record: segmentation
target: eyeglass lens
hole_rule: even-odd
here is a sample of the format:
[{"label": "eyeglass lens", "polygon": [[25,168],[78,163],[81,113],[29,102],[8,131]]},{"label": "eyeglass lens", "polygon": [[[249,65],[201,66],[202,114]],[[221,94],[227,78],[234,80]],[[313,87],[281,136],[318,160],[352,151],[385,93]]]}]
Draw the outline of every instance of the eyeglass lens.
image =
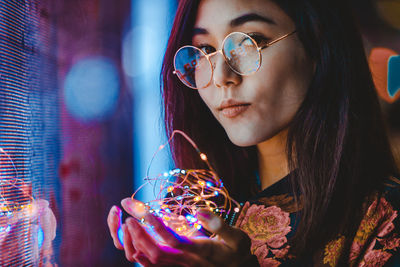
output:
[{"label": "eyeglass lens", "polygon": [[260,57],[258,49],[256,44],[248,35],[239,33],[234,33],[229,35],[224,44],[223,48],[223,52],[227,61],[228,65],[237,73],[241,75],[248,75],[253,73],[258,70],[260,63]]},{"label": "eyeglass lens", "polygon": [[175,57],[175,70],[177,75],[182,82],[189,87],[196,89],[202,88],[206,87],[209,83],[211,79],[212,75],[212,67],[209,61],[203,52],[199,49],[195,47],[187,46],[180,49],[177,53]]},{"label": "eyeglass lens", "polygon": [[[174,62],[176,74],[183,83],[189,87],[195,89],[203,88],[208,86],[212,78],[213,73],[213,69],[211,61],[213,59],[207,57],[202,50],[192,46],[186,46],[177,51]],[[222,51],[227,63],[233,71],[241,75],[248,75],[257,71],[260,65],[261,58],[255,41],[247,35],[243,33],[236,32],[227,36],[223,44]]]}]

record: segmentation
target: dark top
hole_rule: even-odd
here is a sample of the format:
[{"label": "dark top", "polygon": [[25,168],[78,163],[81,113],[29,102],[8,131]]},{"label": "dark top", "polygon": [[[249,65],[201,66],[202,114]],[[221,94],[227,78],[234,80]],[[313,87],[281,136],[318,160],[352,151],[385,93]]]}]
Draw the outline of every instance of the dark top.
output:
[{"label": "dark top", "polygon": [[[289,246],[288,242],[294,234],[298,225],[295,220],[296,214],[299,210],[295,204],[290,184],[289,175],[285,177],[261,192],[245,203],[235,225],[248,234],[252,240],[251,251],[257,258],[260,266],[300,266],[292,256],[288,255]],[[369,207],[362,221],[352,244],[349,265],[359,256],[362,247],[369,241],[368,248],[362,257],[361,266],[400,266],[400,220],[399,216],[400,202],[400,180],[391,177],[386,185],[384,193],[380,202],[376,199]],[[324,250],[317,254],[311,266],[337,266],[337,261],[340,255],[342,246],[346,237],[341,235],[326,244]],[[373,209],[378,205],[377,212],[373,213]]]}]

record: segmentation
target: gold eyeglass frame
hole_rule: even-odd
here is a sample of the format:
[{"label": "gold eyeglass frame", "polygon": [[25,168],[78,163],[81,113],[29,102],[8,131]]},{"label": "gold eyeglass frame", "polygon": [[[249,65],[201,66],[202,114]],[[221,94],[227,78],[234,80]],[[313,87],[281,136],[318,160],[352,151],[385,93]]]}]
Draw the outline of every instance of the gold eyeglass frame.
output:
[{"label": "gold eyeglass frame", "polygon": [[[256,41],[252,37],[245,33],[241,32],[232,32],[225,37],[222,43],[222,49],[224,45],[227,38],[234,34],[240,34],[244,35],[251,40],[257,49],[258,53],[259,62],[258,66],[256,70],[248,74],[244,74],[240,73],[231,67],[223,49],[218,50],[209,54],[207,54],[202,50],[197,47],[191,45],[187,45],[183,46],[177,50],[174,56],[173,65],[174,63],[174,69],[173,74],[178,76],[179,80],[186,86],[192,89],[197,90],[205,88],[209,86],[213,78],[215,65],[214,67],[210,59],[210,58],[218,53],[222,54],[226,63],[232,71],[239,75],[244,76],[249,76],[257,72],[261,66],[262,62],[262,58],[261,51],[262,50],[282,40],[295,33],[296,33],[296,30],[293,31],[275,39],[269,42],[263,46],[259,47]],[[184,82],[182,80],[177,73],[176,69],[176,57],[180,50],[184,49],[186,48],[193,48],[201,52],[205,57],[208,61],[211,67],[211,72],[210,79],[204,87],[198,88],[188,85]]]}]

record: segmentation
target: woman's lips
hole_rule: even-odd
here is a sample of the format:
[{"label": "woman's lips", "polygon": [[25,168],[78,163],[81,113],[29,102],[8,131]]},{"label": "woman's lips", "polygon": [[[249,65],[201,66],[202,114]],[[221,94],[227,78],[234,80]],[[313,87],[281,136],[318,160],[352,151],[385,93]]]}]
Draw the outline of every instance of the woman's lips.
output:
[{"label": "woman's lips", "polygon": [[239,104],[241,105],[236,105],[223,108],[221,111],[222,115],[228,118],[233,118],[237,116],[247,110],[250,105],[251,104]]}]

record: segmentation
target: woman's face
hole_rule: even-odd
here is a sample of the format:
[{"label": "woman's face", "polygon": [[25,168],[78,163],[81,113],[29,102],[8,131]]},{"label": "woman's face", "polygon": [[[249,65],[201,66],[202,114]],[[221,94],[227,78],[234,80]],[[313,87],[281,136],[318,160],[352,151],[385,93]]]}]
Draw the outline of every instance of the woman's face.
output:
[{"label": "woman's face", "polygon": [[[249,146],[258,144],[271,138],[286,128],[301,104],[308,88],[313,74],[313,64],[306,54],[297,34],[293,34],[261,51],[262,61],[260,68],[256,73],[249,76],[241,76],[232,71],[224,60],[222,55],[218,54],[211,59],[215,66],[213,79],[209,86],[198,91],[202,99],[225,130],[231,141],[238,146]],[[269,0],[202,0],[199,7],[192,43],[195,46],[200,47],[205,51],[212,51],[220,49],[224,39],[229,33],[237,31],[246,33],[262,44],[269,42],[295,30],[295,26],[293,22],[276,4]]]}]

